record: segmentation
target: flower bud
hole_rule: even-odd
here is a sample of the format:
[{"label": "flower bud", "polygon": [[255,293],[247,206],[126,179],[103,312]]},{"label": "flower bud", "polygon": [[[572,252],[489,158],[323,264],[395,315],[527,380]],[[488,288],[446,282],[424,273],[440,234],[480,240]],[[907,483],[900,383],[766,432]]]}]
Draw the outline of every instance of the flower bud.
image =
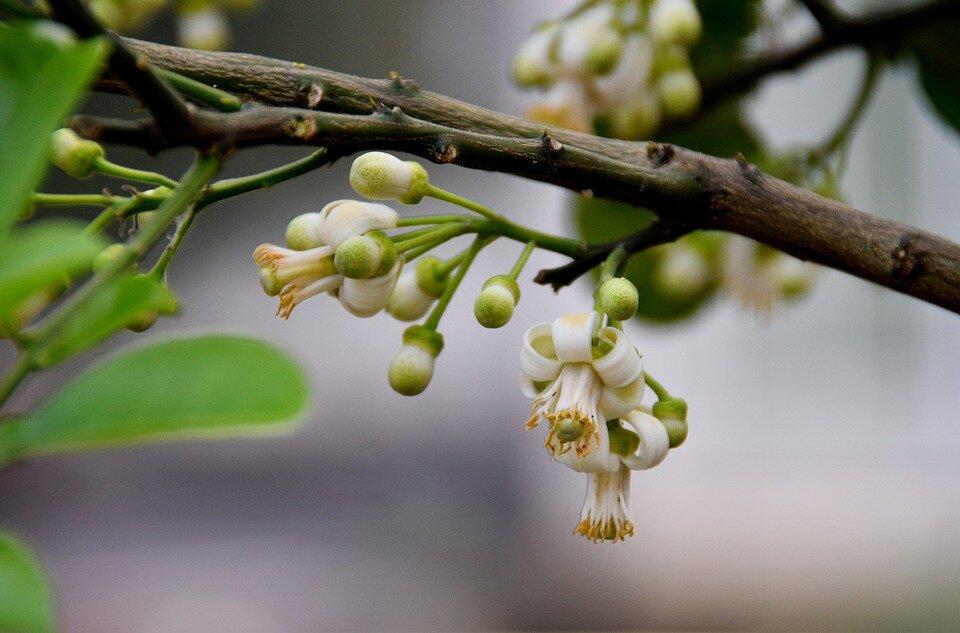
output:
[{"label": "flower bud", "polygon": [[52,162],[66,173],[78,179],[87,178],[93,173],[96,161],[104,155],[103,149],[97,142],[83,139],[72,130],[68,128],[62,128],[55,131],[52,136]]},{"label": "flower bud", "polygon": [[656,279],[659,286],[667,293],[680,298],[691,298],[699,294],[711,281],[711,269],[706,259],[696,248],[681,242],[667,248],[657,270]]},{"label": "flower bud", "polygon": [[386,305],[387,312],[400,321],[413,321],[423,317],[433,304],[437,297],[431,295],[423,291],[417,281],[417,272],[415,267],[412,267],[402,273]]},{"label": "flower bud", "polygon": [[186,12],[181,14],[178,25],[178,40],[184,47],[204,50],[221,50],[226,47],[229,39],[229,28],[225,16],[222,11],[212,7],[208,7]]},{"label": "flower bud", "polygon": [[586,68],[591,72],[597,75],[605,75],[611,72],[619,60],[623,49],[624,40],[618,31],[612,28],[607,28],[598,32],[594,37],[587,52],[585,63]]},{"label": "flower bud", "polygon": [[639,304],[639,294],[635,285],[625,278],[620,277],[611,279],[603,283],[598,290],[599,306],[610,318],[619,321],[629,320],[636,312]]},{"label": "flower bud", "polygon": [[311,212],[296,216],[289,223],[285,232],[285,242],[288,248],[299,251],[307,250],[324,245],[321,236],[321,227],[322,221],[320,213]]},{"label": "flower bud", "polygon": [[689,47],[698,41],[702,33],[703,26],[701,17],[692,0],[656,0],[650,11],[650,18],[649,31],[654,40],[661,42],[680,44]]},{"label": "flower bud", "polygon": [[502,275],[492,277],[485,282],[482,290],[475,302],[474,310],[476,319],[483,327],[493,329],[502,327],[508,323],[512,316],[516,305],[520,297],[520,291],[517,282],[509,276]]},{"label": "flower bud", "polygon": [[96,255],[92,263],[92,268],[93,272],[98,272],[107,267],[123,255],[126,249],[125,245],[120,243],[115,243],[106,247]]},{"label": "flower bud", "polygon": [[159,313],[154,310],[142,310],[136,314],[126,326],[128,330],[139,333],[144,331],[153,326],[158,319]]},{"label": "flower bud", "polygon": [[662,75],[658,82],[658,88],[664,113],[670,118],[681,118],[692,115],[700,106],[701,90],[699,82],[691,70],[680,70]]},{"label": "flower bud", "polygon": [[417,262],[416,269],[416,280],[420,289],[427,294],[435,298],[439,298],[443,293],[446,288],[447,282],[447,277],[439,273],[439,268],[443,262],[438,258],[433,256],[427,256],[422,258]]},{"label": "flower bud", "polygon": [[677,397],[658,401],[652,408],[652,413],[666,428],[669,438],[669,448],[676,448],[684,442],[688,434],[687,415],[688,407],[686,401]]},{"label": "flower bud", "polygon": [[610,117],[611,130],[615,137],[627,140],[641,140],[650,137],[659,128],[661,121],[661,106],[659,100],[652,92],[647,91],[639,94],[627,104],[613,111]]},{"label": "flower bud", "polygon": [[522,87],[545,86],[552,82],[555,72],[554,64],[551,59],[552,52],[556,45],[556,39],[559,28],[558,23],[552,23],[542,27],[532,34],[528,38],[520,47],[512,62],[512,72],[515,82]]},{"label": "flower bud", "polygon": [[366,234],[350,237],[339,245],[335,251],[334,262],[337,272],[349,279],[365,279],[383,274],[391,269],[397,258],[396,249],[391,239],[381,231],[371,231]]},{"label": "flower bud", "polygon": [[349,179],[354,190],[362,196],[373,199],[395,199],[405,204],[418,204],[428,192],[429,177],[426,171],[420,164],[413,161],[403,161],[392,155],[382,152],[368,152],[355,159],[351,167]]},{"label": "flower bud", "polygon": [[155,211],[143,211],[135,215],[135,221],[137,228],[142,228],[150,223],[156,218],[157,212]]},{"label": "flower bud", "polygon": [[780,295],[787,300],[797,300],[808,292],[813,282],[814,266],[808,263],[786,255],[782,255],[771,265],[773,281]]},{"label": "flower bud", "polygon": [[404,331],[403,344],[391,361],[388,373],[388,379],[391,386],[397,393],[409,396],[417,395],[423,392],[431,380],[436,359],[443,347],[443,338],[441,334],[423,326],[415,325]]}]

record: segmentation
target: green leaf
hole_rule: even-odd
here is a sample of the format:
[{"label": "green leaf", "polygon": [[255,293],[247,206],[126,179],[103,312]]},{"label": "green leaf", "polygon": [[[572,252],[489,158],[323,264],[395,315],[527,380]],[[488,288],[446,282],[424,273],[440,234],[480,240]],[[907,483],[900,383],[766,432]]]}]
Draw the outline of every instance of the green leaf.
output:
[{"label": "green leaf", "polygon": [[916,56],[919,81],[931,104],[944,121],[956,131],[960,132],[960,54],[960,19],[939,24],[936,28],[921,33],[914,41],[912,49]]},{"label": "green leaf", "polygon": [[52,220],[38,223],[14,230],[2,243],[2,256],[0,260],[0,322],[5,322],[24,300],[37,293],[62,283],[74,275],[88,270],[94,258],[106,244],[99,236],[83,234],[83,224],[59,220]]},{"label": "green leaf", "polygon": [[[636,286],[639,292],[638,318],[651,323],[664,324],[676,322],[692,316],[714,296],[719,286],[718,280],[714,279],[699,293],[689,296],[678,296],[658,282],[658,270],[664,255],[672,245],[665,245],[644,251],[632,257],[624,270],[624,276]],[[656,217],[648,210],[609,200],[577,197],[576,216],[581,236],[589,243],[600,243],[622,238],[647,226]],[[712,233],[696,232],[678,241],[694,247],[715,270],[718,265],[720,241],[722,237]]]},{"label": "green leaf", "polygon": [[761,16],[762,2],[758,0],[698,0],[697,4],[704,24],[703,37],[691,54],[694,70],[698,76],[703,77],[727,71],[732,64],[739,63],[745,40],[757,28]]},{"label": "green leaf", "polygon": [[30,21],[0,29],[0,236],[13,225],[45,171],[51,133],[76,106],[82,92],[95,77],[107,50],[106,44],[100,40],[72,41],[53,24],[45,21]]},{"label": "green leaf", "polygon": [[208,336],[164,342],[123,354],[83,373],[33,413],[0,426],[0,454],[9,459],[154,440],[267,433],[290,429],[290,423],[304,413],[309,401],[307,380],[297,365],[278,349],[259,340],[230,336]]},{"label": "green leaf", "polygon": [[56,337],[34,352],[34,359],[39,367],[48,367],[89,349],[135,321],[143,315],[150,312],[168,314],[175,312],[177,308],[177,301],[164,284],[149,276],[131,273],[110,281],[96,291],[58,332]]},{"label": "green leaf", "polygon": [[50,593],[46,581],[39,565],[32,553],[18,540],[8,534],[0,532],[0,633],[45,633],[53,631],[53,611]]}]

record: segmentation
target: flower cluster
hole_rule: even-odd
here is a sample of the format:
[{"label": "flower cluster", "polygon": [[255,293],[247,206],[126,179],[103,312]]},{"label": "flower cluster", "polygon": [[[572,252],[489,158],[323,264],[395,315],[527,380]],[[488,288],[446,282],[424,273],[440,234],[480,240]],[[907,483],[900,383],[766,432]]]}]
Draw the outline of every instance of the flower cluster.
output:
[{"label": "flower cluster", "polygon": [[650,469],[662,462],[671,447],[679,446],[686,437],[686,407],[681,400],[664,398],[658,403],[675,428],[671,434],[664,422],[642,408],[646,380],[640,353],[622,330],[602,324],[607,316],[595,312],[565,316],[530,328],[524,336],[521,354],[521,392],[533,400],[532,413],[525,426],[529,431],[545,423],[547,429],[544,444],[552,459],[588,476],[587,496],[575,532],[593,541],[619,541],[634,534],[629,501],[630,470]]},{"label": "flower cluster", "polygon": [[692,0],[634,0],[626,2],[608,0],[588,3],[568,17],[540,25],[520,47],[513,61],[513,75],[519,86],[544,88],[544,96],[529,108],[527,116],[540,122],[585,132],[600,128],[619,138],[638,139],[654,133],[663,120],[683,118],[698,110],[701,96],[700,85],[691,68],[688,51],[699,39],[702,29],[701,18]]},{"label": "flower cluster", "polygon": [[[179,0],[176,4],[178,16],[177,33],[179,43],[186,47],[205,50],[220,50],[226,48],[230,38],[230,30],[226,12],[237,10],[248,10],[257,4],[257,0]],[[89,0],[90,10],[101,22],[110,28],[122,32],[132,32],[146,24],[168,5],[168,0]]]}]

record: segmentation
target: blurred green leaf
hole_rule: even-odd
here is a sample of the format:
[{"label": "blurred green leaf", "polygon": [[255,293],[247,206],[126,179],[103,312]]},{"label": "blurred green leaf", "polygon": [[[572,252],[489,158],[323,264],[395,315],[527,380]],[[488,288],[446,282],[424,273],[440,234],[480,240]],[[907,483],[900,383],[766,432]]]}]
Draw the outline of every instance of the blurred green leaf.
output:
[{"label": "blurred green leaf", "polygon": [[0,633],[45,633],[53,631],[53,612],[50,592],[43,574],[33,554],[18,540],[8,534],[0,532]]},{"label": "blurred green leaf", "polygon": [[83,234],[83,224],[59,220],[50,220],[15,229],[2,243],[0,262],[0,322],[6,321],[12,312],[29,296],[63,282],[73,275],[88,270],[93,259],[106,243],[98,236]]},{"label": "blurred green leaf", "polygon": [[918,35],[913,44],[912,49],[916,56],[919,81],[931,104],[944,121],[956,131],[960,132],[960,20],[952,20],[939,25]]},{"label": "blurred green leaf", "polygon": [[0,426],[0,454],[10,459],[152,440],[254,434],[284,430],[305,411],[309,401],[307,381],[299,367],[277,348],[258,340],[229,336],[207,336],[163,342],[120,355],[80,375],[33,413]]},{"label": "blurred green leaf", "polygon": [[[680,296],[666,288],[659,282],[657,273],[664,254],[672,246],[666,245],[644,251],[632,257],[624,271],[624,276],[637,286],[639,293],[638,318],[648,322],[662,324],[671,323],[690,317],[714,296],[719,285],[715,278],[703,291],[693,296]],[[576,216],[581,236],[590,243],[600,243],[624,237],[647,226],[655,217],[652,212],[622,203],[602,199],[577,197]],[[679,240],[697,249],[713,268],[718,264],[720,235],[698,232]]]},{"label": "blurred green leaf", "polygon": [[89,349],[136,320],[145,312],[172,313],[177,309],[177,301],[164,284],[146,275],[130,273],[110,281],[96,290],[93,294],[57,333],[56,337],[34,352],[33,358],[40,367],[48,367]]},{"label": "blurred green leaf", "polygon": [[94,78],[107,50],[105,43],[99,40],[75,42],[61,28],[47,21],[27,21],[0,29],[0,236],[13,225],[25,205],[28,196],[38,184],[45,170],[51,133],[75,107],[83,90]]},{"label": "blurred green leaf", "polygon": [[720,157],[731,157],[741,152],[750,162],[757,162],[762,158],[763,148],[761,142],[743,118],[738,103],[729,103],[713,109],[682,130],[669,134],[660,140],[707,154]]},{"label": "blurred green leaf", "polygon": [[703,36],[700,42],[691,52],[691,58],[696,74],[702,77],[723,72],[738,61],[746,38],[756,29],[760,20],[762,5],[761,0],[698,0],[697,5],[702,17],[704,26]]}]

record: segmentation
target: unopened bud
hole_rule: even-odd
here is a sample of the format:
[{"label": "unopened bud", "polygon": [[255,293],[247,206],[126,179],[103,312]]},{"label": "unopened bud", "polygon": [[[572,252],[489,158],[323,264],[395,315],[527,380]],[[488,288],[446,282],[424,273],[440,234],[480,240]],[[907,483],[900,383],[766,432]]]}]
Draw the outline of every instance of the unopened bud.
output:
[{"label": "unopened bud", "polygon": [[664,113],[671,118],[683,118],[691,115],[699,108],[701,99],[701,88],[699,82],[691,70],[680,70],[662,75],[658,82],[658,88]]},{"label": "unopened bud", "polygon": [[422,317],[430,309],[437,297],[428,294],[421,289],[417,281],[417,274],[415,268],[409,268],[401,274],[386,305],[386,309],[389,314],[400,321],[413,321]]},{"label": "unopened bud", "polygon": [[635,285],[625,278],[619,277],[608,280],[601,285],[598,291],[599,306],[610,318],[619,321],[629,320],[636,312],[639,304],[639,293]]},{"label": "unopened bud", "polygon": [[693,297],[699,293],[710,283],[711,271],[709,264],[701,253],[694,247],[683,243],[679,243],[667,248],[657,270],[657,281],[659,286],[668,293],[678,297],[685,298]]},{"label": "unopened bud", "polygon": [[180,16],[178,26],[178,40],[185,47],[203,50],[222,50],[227,45],[229,38],[229,28],[223,11],[211,7],[193,11],[185,12]]},{"label": "unopened bud", "polygon": [[618,31],[612,28],[608,28],[600,31],[595,35],[586,56],[585,63],[587,69],[598,75],[606,75],[618,64],[623,48],[623,38]]},{"label": "unopened bud", "polygon": [[340,244],[335,251],[334,262],[337,272],[347,278],[354,279],[365,279],[383,274],[391,269],[397,258],[396,249],[391,239],[381,231],[371,231],[365,234],[351,237]]},{"label": "unopened bud", "polygon": [[421,290],[432,297],[439,298],[443,293],[446,288],[447,282],[447,276],[439,274],[439,268],[443,263],[439,258],[432,256],[427,256],[418,260],[415,272],[417,284]]},{"label": "unopened bud", "polygon": [[669,436],[670,448],[675,448],[681,445],[687,437],[688,431],[687,417],[688,407],[685,400],[677,398],[661,400],[652,406],[652,413],[665,427]]},{"label": "unopened bud", "polygon": [[404,331],[403,344],[391,361],[388,373],[389,384],[398,393],[409,396],[418,395],[424,391],[432,378],[436,358],[443,348],[443,337],[438,333],[423,326],[415,325]]},{"label": "unopened bud", "polygon": [[354,190],[362,196],[373,199],[395,199],[404,204],[418,204],[428,191],[429,179],[427,172],[420,164],[413,161],[403,161],[392,155],[382,152],[368,152],[355,159],[351,167],[349,179]]},{"label": "unopened bud", "polygon": [[94,272],[98,272],[106,268],[125,253],[126,249],[125,245],[120,243],[115,243],[106,247],[95,256],[91,267]]},{"label": "unopened bud", "polygon": [[701,17],[692,0],[656,0],[650,11],[650,20],[649,31],[652,38],[657,41],[691,46],[698,41],[702,33],[703,26]]},{"label": "unopened bud", "polygon": [[154,310],[142,310],[134,316],[126,326],[127,329],[137,333],[142,332],[148,329],[154,325],[158,319],[159,313]]},{"label": "unopened bud", "polygon": [[519,285],[509,276],[502,275],[490,278],[485,283],[481,292],[476,299],[474,310],[476,319],[483,327],[493,329],[502,327],[508,323],[512,316],[517,303],[520,297]]},{"label": "unopened bud", "polygon": [[556,39],[559,28],[557,23],[552,23],[544,26],[532,34],[520,47],[512,62],[512,72],[515,82],[522,87],[545,86],[552,82],[555,70],[551,57],[556,43]]},{"label": "unopened bud", "polygon": [[779,259],[772,264],[772,277],[779,293],[785,300],[797,300],[808,292],[813,282],[814,266],[808,263],[786,255],[780,255]]},{"label": "unopened bud", "polygon": [[285,242],[288,248],[299,251],[312,249],[323,245],[320,228],[322,221],[321,213],[312,212],[299,215],[290,221],[285,232]]},{"label": "unopened bud", "polygon": [[52,136],[52,155],[51,159],[54,164],[66,173],[78,179],[87,178],[94,172],[94,167],[97,159],[103,157],[104,153],[103,149],[97,142],[83,139],[72,130],[67,128],[62,128],[55,131]]},{"label": "unopened bud", "polygon": [[638,95],[627,104],[617,109],[611,113],[610,122],[613,134],[618,138],[629,140],[640,140],[649,138],[656,132],[660,125],[662,116],[660,103],[656,95],[648,90]]}]

